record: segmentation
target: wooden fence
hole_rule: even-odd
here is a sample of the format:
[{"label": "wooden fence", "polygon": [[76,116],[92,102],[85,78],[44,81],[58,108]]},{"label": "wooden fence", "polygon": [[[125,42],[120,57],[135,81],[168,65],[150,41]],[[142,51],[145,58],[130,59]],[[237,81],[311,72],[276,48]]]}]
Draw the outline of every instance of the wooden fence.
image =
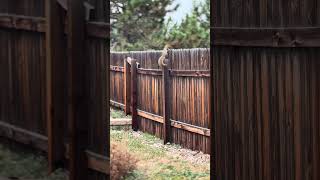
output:
[{"label": "wooden fence", "polygon": [[320,5],[319,1],[311,0],[298,1],[294,0],[279,1],[265,0],[248,1],[242,0],[235,1],[213,0],[211,9],[212,21],[212,69],[212,85],[213,119],[212,146],[213,153],[212,164],[212,178],[222,180],[236,179],[245,180],[273,180],[277,179],[304,180],[320,180],[320,129],[319,116],[320,108],[319,104],[320,98],[320,60]]},{"label": "wooden fence", "polygon": [[108,103],[104,100],[109,98],[108,88],[109,72],[105,69],[109,62],[108,48],[109,30],[108,18],[109,12],[109,4],[102,0],[91,0],[87,2],[94,8],[91,12],[89,18],[85,22],[85,15],[84,2],[75,0],[1,0],[0,5],[0,128],[0,137],[9,139],[38,149],[48,153],[49,167],[50,172],[63,165],[68,166],[70,180],[105,179],[109,178],[109,147],[108,118]]},{"label": "wooden fence", "polygon": [[[169,63],[168,68],[160,70],[157,62],[162,52],[158,51],[126,52],[117,52],[111,53],[110,65],[110,93],[111,105],[122,108],[127,112],[131,112],[133,117],[132,125],[134,129],[138,129],[155,135],[164,139],[164,142],[172,142],[194,150],[199,150],[208,153],[210,152],[209,105],[209,59],[210,49],[187,49],[185,50],[170,50],[168,55]],[[133,64],[129,65],[124,61],[126,57],[130,57],[136,60],[139,65]]]}]

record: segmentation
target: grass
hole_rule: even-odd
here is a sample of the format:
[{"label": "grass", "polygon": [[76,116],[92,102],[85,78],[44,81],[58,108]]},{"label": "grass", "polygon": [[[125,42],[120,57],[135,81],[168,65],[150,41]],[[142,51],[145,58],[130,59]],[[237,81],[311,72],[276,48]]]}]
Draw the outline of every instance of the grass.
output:
[{"label": "grass", "polygon": [[[209,163],[205,164],[193,164],[177,157],[173,157],[168,154],[163,146],[156,146],[154,145],[161,142],[161,140],[151,135],[143,133],[139,136],[135,136],[131,131],[111,130],[111,140],[113,143],[120,144],[127,148],[129,152],[133,154],[138,160],[138,169],[133,172],[131,176],[127,178],[128,180],[135,179],[148,179],[163,180],[161,179],[170,180],[177,180],[184,179],[188,180],[197,179],[210,179]],[[172,146],[177,146],[175,145],[169,145]]]},{"label": "grass", "polygon": [[115,119],[122,118],[130,118],[131,120],[131,116],[128,115],[128,116],[121,110],[113,109],[115,108],[110,108],[110,116]]},{"label": "grass", "polygon": [[39,154],[34,154],[30,152],[27,152],[23,150],[19,150],[10,148],[6,145],[0,144],[0,176],[5,177],[20,178],[24,179],[45,180],[66,180],[66,174],[62,170],[58,170],[49,176],[48,175],[47,166],[47,162],[45,158]]}]

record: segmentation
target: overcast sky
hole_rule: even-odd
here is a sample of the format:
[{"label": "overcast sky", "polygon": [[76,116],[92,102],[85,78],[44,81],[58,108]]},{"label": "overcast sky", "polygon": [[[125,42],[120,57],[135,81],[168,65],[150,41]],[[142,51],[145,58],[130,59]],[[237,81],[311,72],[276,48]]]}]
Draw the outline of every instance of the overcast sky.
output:
[{"label": "overcast sky", "polygon": [[[167,14],[167,17],[165,18],[171,17],[173,21],[178,23],[182,21],[181,20],[185,17],[185,15],[191,12],[193,4],[192,1],[194,0],[175,0],[175,4],[174,2],[173,8],[176,4],[180,4],[179,8],[175,12]],[[199,1],[204,1],[202,0],[196,0]]]}]

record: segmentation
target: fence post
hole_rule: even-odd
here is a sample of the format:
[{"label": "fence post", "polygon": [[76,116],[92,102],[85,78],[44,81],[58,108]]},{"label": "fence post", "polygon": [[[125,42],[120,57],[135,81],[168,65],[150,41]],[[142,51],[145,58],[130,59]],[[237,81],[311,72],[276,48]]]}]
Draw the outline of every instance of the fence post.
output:
[{"label": "fence post", "polygon": [[87,98],[85,90],[86,89],[85,76],[86,60],[85,55],[85,24],[83,0],[68,0],[68,11],[67,15],[68,23],[68,122],[70,138],[69,169],[69,180],[88,180],[88,174],[87,157],[85,152],[88,144],[88,120],[89,114],[87,106]]},{"label": "fence post", "polygon": [[135,132],[136,131],[139,129],[138,124],[137,106],[137,63],[135,59],[132,59],[131,62],[131,104],[132,110],[131,108],[132,116],[132,128]]},{"label": "fence post", "polygon": [[126,115],[130,114],[130,107],[131,99],[130,100],[131,93],[131,80],[130,65],[127,60],[128,59],[124,59],[124,80],[125,94],[124,98],[125,110],[124,108]]},{"label": "fence post", "polygon": [[162,75],[163,93],[163,134],[164,144],[166,144],[169,142],[171,142],[171,130],[170,111],[170,77],[169,70],[168,66],[163,66],[162,69]]},{"label": "fence post", "polygon": [[54,170],[61,165],[64,158],[63,129],[62,130],[64,119],[64,111],[65,107],[62,105],[66,103],[65,102],[63,96],[64,90],[61,84],[65,78],[64,74],[66,73],[62,72],[64,64],[65,59],[63,57],[63,27],[61,19],[61,12],[59,11],[59,7],[55,0],[47,0],[46,3],[46,19],[47,23],[46,30],[46,94],[46,117],[47,125],[48,147],[48,166],[50,174]]}]

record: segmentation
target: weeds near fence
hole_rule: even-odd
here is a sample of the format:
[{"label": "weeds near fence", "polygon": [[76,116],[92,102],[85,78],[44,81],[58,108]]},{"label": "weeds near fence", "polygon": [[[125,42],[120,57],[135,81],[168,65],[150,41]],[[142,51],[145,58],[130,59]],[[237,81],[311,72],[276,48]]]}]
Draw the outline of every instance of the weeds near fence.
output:
[{"label": "weeds near fence", "polygon": [[123,111],[114,109],[112,108],[110,108],[110,116],[115,119],[120,118],[131,118],[131,116],[127,116]]},{"label": "weeds near fence", "polygon": [[66,174],[61,170],[59,170],[49,176],[48,175],[47,166],[47,162],[45,157],[41,155],[28,152],[24,150],[15,148],[13,149],[9,148],[5,145],[0,145],[0,177],[11,177],[12,179],[17,178],[22,178],[38,180],[66,180]]},{"label": "weeds near fence", "polygon": [[136,169],[137,163],[137,159],[132,156],[124,147],[118,144],[112,143],[111,146],[111,176],[113,180],[119,180],[129,176],[133,174],[134,170]]}]

